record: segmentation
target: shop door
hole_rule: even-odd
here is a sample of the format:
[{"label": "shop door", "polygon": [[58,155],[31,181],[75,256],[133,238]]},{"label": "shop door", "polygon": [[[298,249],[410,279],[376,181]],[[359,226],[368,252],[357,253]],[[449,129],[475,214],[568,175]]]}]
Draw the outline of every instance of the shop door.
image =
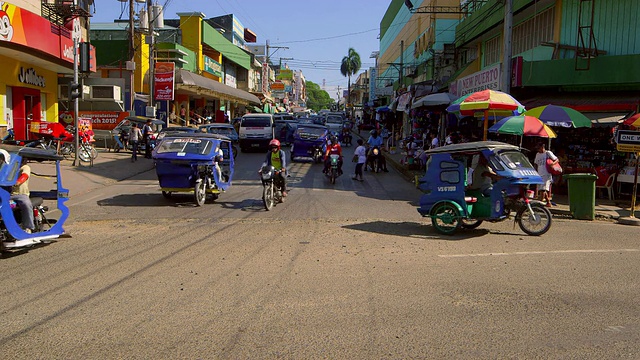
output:
[{"label": "shop door", "polygon": [[31,138],[29,132],[31,122],[41,122],[41,95],[39,90],[19,87],[12,87],[13,99],[13,110],[12,108],[15,139],[18,140],[27,140]]}]

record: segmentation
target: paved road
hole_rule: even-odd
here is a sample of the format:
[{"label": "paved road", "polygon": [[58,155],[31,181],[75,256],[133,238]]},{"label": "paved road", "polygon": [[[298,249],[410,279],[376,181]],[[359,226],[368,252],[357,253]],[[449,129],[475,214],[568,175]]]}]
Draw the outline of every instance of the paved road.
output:
[{"label": "paved road", "polygon": [[298,162],[292,166],[291,192],[285,203],[268,212],[263,209],[257,172],[263,154],[239,154],[235,185],[214,203],[195,208],[189,196],[166,200],[160,195],[153,171],[75,197],[69,201],[73,214],[67,228],[74,237],[0,259],[0,293],[1,309],[0,348],[4,358],[294,358],[592,358],[640,358],[639,247],[636,229],[605,222],[585,222],[557,219],[549,233],[539,238],[526,236],[510,222],[482,225],[479,229],[444,238],[433,231],[415,210],[420,193],[396,174],[366,174],[364,184],[342,176],[334,187],[320,175],[321,166]]}]

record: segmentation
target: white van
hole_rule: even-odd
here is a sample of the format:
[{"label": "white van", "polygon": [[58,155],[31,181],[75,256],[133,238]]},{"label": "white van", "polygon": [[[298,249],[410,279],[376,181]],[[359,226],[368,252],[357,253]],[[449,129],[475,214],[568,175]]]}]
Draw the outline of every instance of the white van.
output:
[{"label": "white van", "polygon": [[242,117],[239,130],[239,145],[242,152],[246,151],[250,149],[268,149],[270,141],[275,138],[274,133],[274,121],[271,114],[247,114]]}]

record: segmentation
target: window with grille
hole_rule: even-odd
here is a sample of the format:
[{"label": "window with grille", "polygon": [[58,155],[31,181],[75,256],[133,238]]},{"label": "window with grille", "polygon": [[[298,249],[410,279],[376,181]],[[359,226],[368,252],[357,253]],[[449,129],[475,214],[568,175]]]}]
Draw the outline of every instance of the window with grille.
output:
[{"label": "window with grille", "polygon": [[484,67],[500,62],[501,46],[502,45],[501,41],[501,36],[497,36],[485,42],[484,61]]},{"label": "window with grille", "polygon": [[522,53],[538,46],[543,42],[549,42],[553,41],[554,23],[554,7],[552,7],[519,24],[513,28],[512,43],[512,52],[514,55]]}]

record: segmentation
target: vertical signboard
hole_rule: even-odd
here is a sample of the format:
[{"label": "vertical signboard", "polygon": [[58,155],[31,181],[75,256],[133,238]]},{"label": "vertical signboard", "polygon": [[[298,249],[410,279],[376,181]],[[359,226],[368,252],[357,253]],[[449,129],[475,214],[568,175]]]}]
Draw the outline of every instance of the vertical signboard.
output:
[{"label": "vertical signboard", "polygon": [[267,93],[269,90],[269,86],[268,82],[269,78],[269,68],[268,63],[264,62],[262,66],[262,93]]},{"label": "vertical signboard", "polygon": [[158,62],[155,64],[154,79],[154,100],[174,100],[175,68],[175,64],[172,62]]}]

